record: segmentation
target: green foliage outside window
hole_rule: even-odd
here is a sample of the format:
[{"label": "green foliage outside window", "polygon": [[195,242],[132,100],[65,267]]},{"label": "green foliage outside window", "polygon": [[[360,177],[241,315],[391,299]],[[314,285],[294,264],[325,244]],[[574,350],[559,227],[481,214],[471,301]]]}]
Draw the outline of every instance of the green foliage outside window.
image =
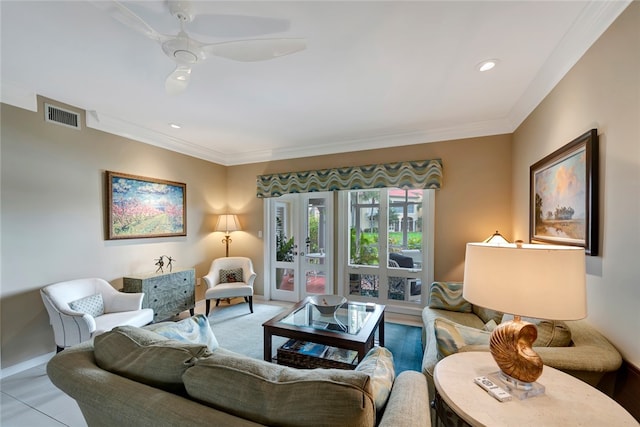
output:
[{"label": "green foliage outside window", "polygon": [[360,233],[359,241],[356,236],[356,228],[350,228],[350,247],[351,263],[358,265],[378,265],[378,233]]},{"label": "green foliage outside window", "polygon": [[276,234],[276,251],[277,249],[276,258],[277,261],[289,262],[293,262],[293,255],[294,237],[287,239],[284,233],[282,226],[282,218],[276,218],[277,229],[278,231]]}]

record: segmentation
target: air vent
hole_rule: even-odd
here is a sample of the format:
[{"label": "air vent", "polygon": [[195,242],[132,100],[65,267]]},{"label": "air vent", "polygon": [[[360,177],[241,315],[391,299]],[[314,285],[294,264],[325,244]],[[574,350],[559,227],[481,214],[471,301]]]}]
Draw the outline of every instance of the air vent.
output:
[{"label": "air vent", "polygon": [[68,110],[45,103],[45,121],[57,124],[76,129],[80,129],[79,114]]}]

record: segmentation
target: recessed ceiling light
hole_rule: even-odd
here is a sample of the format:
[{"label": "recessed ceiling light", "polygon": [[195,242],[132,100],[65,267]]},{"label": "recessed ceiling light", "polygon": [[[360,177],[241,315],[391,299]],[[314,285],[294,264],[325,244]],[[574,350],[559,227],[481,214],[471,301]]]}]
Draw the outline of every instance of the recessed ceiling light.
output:
[{"label": "recessed ceiling light", "polygon": [[492,69],[497,65],[498,61],[499,60],[494,59],[490,59],[482,62],[479,64],[477,66],[478,71],[482,72],[487,71]]},{"label": "recessed ceiling light", "polygon": [[174,128],[175,129],[180,129],[181,127],[181,126],[175,123],[169,123],[170,127]]}]

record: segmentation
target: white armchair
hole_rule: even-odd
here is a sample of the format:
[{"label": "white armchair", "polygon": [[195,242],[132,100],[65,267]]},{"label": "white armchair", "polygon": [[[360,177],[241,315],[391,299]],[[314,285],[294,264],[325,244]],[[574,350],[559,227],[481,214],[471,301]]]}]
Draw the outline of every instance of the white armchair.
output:
[{"label": "white armchair", "polygon": [[[140,327],[153,321],[153,310],[148,308],[142,309],[143,293],[123,293],[116,290],[105,280],[98,278],[87,278],[56,283],[46,286],[40,290],[41,296],[49,316],[58,352],[67,347],[86,341],[99,334],[109,331],[117,326],[128,325]],[[93,304],[91,308],[85,310],[79,307],[81,299]]]},{"label": "white armchair", "polygon": [[[209,273],[203,278],[207,286],[205,294],[206,304],[206,315],[208,316],[210,309],[210,299],[216,299],[216,306],[218,306],[220,299],[224,299],[234,297],[244,297],[245,301],[248,302],[251,313],[253,313],[252,296],[253,298],[253,286],[256,276],[251,259],[244,257],[227,257],[216,259],[212,262]],[[243,270],[241,276],[231,274],[239,270]],[[221,278],[222,269],[224,274]]]}]

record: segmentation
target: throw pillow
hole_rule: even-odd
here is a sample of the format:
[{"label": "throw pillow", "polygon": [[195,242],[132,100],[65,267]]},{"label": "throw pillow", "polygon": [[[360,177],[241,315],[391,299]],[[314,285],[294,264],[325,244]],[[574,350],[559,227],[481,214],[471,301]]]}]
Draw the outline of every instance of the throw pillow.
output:
[{"label": "throw pillow", "polygon": [[148,330],[131,326],[119,326],[108,332],[96,336],[94,340],[94,355],[98,366],[107,371],[113,372],[124,377],[167,391],[185,395],[185,390],[181,375],[200,358],[211,354],[206,345],[185,343],[172,340]]},{"label": "throw pillow", "polygon": [[486,331],[458,324],[442,318],[435,318],[434,325],[438,354],[441,359],[457,352],[467,345],[489,345],[489,342],[491,333]]},{"label": "throw pillow", "polygon": [[197,315],[175,322],[163,322],[145,326],[144,329],[150,330],[165,337],[173,340],[197,344],[205,344],[212,351],[216,350],[219,345],[206,316],[202,314],[195,314]]},{"label": "throw pillow", "polygon": [[472,311],[472,304],[463,299],[463,284],[456,282],[433,282],[430,287],[429,304],[430,308],[469,313]]},{"label": "throw pillow", "polygon": [[[532,346],[535,347],[565,347],[571,345],[571,329],[564,323],[566,322],[525,317],[522,317],[522,320],[536,325],[537,331],[537,337]],[[508,321],[513,319],[513,315],[505,314],[502,319],[502,322]]]},{"label": "throw pillow", "polygon": [[497,325],[494,319],[491,319],[484,325],[483,330],[491,332],[497,327]]},{"label": "throw pillow", "polygon": [[375,426],[375,408],[371,391],[370,376],[363,372],[337,369],[297,369],[243,356],[220,347],[208,357],[199,360],[183,374],[183,379],[189,396],[212,407],[263,425],[308,427],[327,426]]},{"label": "throw pillow", "polygon": [[243,282],[243,271],[240,267],[236,269],[220,269],[220,276],[219,283],[228,283]]},{"label": "throw pillow", "polygon": [[371,386],[377,413],[382,412],[386,404],[392,388],[395,377],[394,362],[392,353],[387,348],[376,346],[370,350],[354,370],[367,373],[371,378]]},{"label": "throw pillow", "polygon": [[500,323],[504,313],[489,309],[475,305],[474,304],[472,310],[485,324],[492,320],[497,324]]},{"label": "throw pillow", "polygon": [[75,311],[87,314],[93,317],[97,317],[104,314],[104,304],[103,299],[101,294],[95,294],[90,296],[89,296],[70,302],[69,305],[70,308]]}]

